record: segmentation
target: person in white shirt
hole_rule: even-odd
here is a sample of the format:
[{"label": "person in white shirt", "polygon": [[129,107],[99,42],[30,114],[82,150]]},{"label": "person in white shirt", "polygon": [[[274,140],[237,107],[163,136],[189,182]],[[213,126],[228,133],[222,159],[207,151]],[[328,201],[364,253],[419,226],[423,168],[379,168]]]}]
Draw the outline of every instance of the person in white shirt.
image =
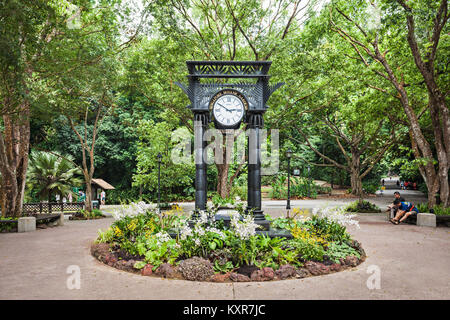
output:
[{"label": "person in white shirt", "polygon": [[105,203],[106,194],[104,190],[101,192],[101,204],[104,205]]}]

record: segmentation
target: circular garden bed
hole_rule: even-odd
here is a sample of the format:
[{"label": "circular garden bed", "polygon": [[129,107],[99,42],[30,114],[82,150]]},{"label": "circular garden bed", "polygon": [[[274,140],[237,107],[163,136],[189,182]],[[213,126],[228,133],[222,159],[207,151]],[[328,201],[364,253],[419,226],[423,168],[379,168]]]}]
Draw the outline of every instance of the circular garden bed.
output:
[{"label": "circular garden bed", "polygon": [[352,217],[341,210],[329,208],[317,210],[309,217],[300,214],[291,218],[277,218],[272,221],[272,228],[289,230],[293,238],[271,238],[266,235],[258,233],[258,225],[254,224],[252,215],[234,214],[228,227],[221,221],[214,221],[214,212],[202,212],[197,220],[190,222],[182,216],[179,207],[159,215],[143,203],[131,205],[114,214],[116,220],[108,230],[99,232],[99,236],[91,248],[92,255],[100,261],[118,269],[143,275],[197,281],[228,282],[266,281],[322,275],[358,266],[365,258],[365,253],[360,243],[350,237],[346,229],[346,225],[358,224]]}]

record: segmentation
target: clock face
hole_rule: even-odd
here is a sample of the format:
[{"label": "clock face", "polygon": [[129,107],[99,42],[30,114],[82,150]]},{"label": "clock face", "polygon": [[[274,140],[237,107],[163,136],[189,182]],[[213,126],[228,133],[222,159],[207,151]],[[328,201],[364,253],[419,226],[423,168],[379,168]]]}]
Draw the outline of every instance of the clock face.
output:
[{"label": "clock face", "polygon": [[214,118],[222,125],[227,127],[236,125],[242,120],[244,113],[244,105],[242,101],[236,95],[230,94],[224,94],[214,102],[213,109]]}]

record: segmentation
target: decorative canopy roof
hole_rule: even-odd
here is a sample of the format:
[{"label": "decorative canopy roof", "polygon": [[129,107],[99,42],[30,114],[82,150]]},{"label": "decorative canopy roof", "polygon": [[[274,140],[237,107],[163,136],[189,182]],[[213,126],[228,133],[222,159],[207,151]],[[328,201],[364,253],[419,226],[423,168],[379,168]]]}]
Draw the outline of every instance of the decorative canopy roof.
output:
[{"label": "decorative canopy roof", "polygon": [[[272,61],[186,61],[189,73],[188,77],[189,85],[186,86],[179,82],[175,82],[186,94],[192,103],[187,107],[195,112],[205,112],[209,111],[209,103],[211,99],[218,91],[226,89],[233,89],[238,91],[243,94],[248,101],[249,105],[248,111],[253,112],[263,112],[268,108],[266,104],[269,98],[273,92],[285,83],[268,84],[270,76],[268,74]],[[229,81],[215,80],[215,78],[240,79],[244,79],[236,81]]]},{"label": "decorative canopy roof", "polygon": [[114,187],[102,179],[92,179],[92,183],[95,184],[99,185],[102,189],[106,190],[110,190],[115,189]]},{"label": "decorative canopy roof", "polygon": [[272,61],[186,61],[189,72],[189,77],[208,78],[261,78],[268,77],[268,72]]}]

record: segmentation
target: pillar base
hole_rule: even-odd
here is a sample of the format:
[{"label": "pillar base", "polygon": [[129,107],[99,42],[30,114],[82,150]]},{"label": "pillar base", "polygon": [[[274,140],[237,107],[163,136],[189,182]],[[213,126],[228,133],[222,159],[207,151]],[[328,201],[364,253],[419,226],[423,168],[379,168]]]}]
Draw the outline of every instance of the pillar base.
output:
[{"label": "pillar base", "polygon": [[[269,231],[270,229],[270,224],[271,222],[266,219],[263,213],[263,210],[259,209],[257,209],[253,211],[254,222],[260,226],[261,227],[257,230]],[[251,208],[247,208],[246,210],[247,214]]]}]

